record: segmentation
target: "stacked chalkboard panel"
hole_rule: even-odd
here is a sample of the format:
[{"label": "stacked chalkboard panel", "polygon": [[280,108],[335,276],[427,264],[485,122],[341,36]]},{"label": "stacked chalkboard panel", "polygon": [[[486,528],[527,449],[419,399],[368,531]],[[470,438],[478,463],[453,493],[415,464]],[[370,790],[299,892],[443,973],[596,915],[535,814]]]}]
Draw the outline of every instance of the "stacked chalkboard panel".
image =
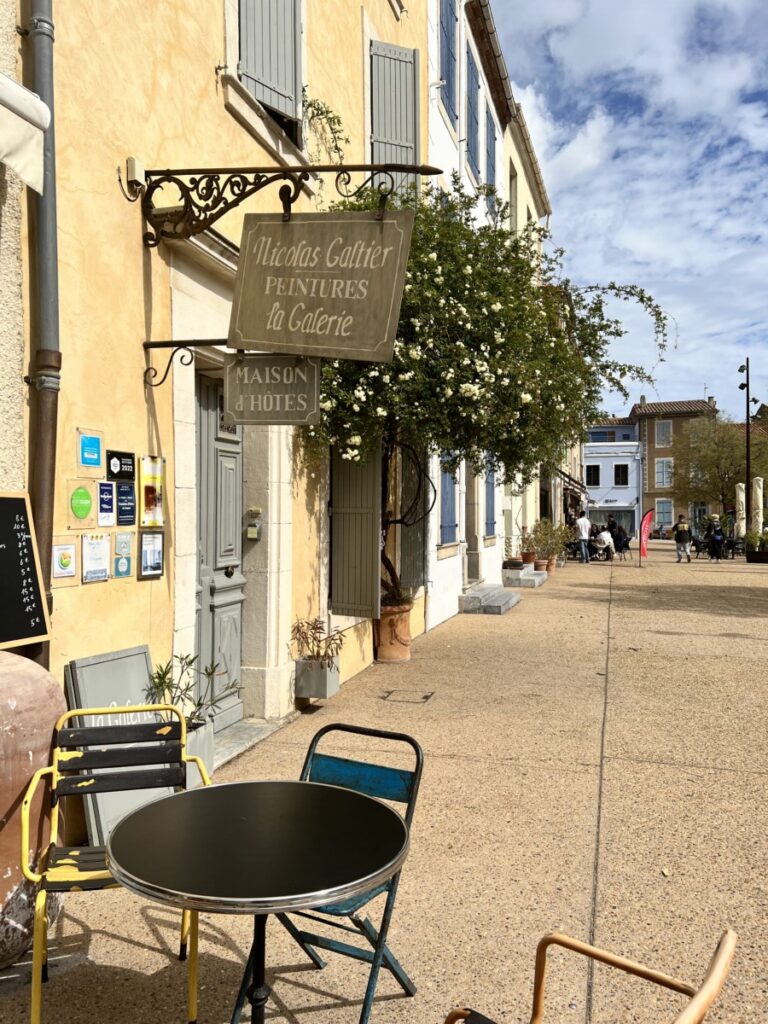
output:
[{"label": "stacked chalkboard panel", "polygon": [[49,638],[50,626],[28,495],[21,493],[0,493],[0,649],[38,642]]}]

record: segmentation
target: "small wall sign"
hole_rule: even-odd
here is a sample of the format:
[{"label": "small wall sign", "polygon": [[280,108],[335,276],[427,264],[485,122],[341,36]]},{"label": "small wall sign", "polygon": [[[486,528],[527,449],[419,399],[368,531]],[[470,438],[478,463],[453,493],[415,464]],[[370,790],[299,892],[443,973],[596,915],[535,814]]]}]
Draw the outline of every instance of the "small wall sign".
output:
[{"label": "small wall sign", "polygon": [[106,475],[108,480],[115,481],[135,481],[135,453],[112,450],[106,450]]},{"label": "small wall sign", "polygon": [[116,579],[123,579],[131,577],[133,573],[133,555],[134,533],[127,533],[119,532],[114,535],[113,570],[113,577]]},{"label": "small wall sign", "polygon": [[98,502],[97,525],[100,527],[111,527],[116,525],[115,498],[115,487],[113,483],[109,482],[99,482],[98,487]]},{"label": "small wall sign", "polygon": [[82,535],[82,577],[83,583],[103,582],[109,580],[110,539],[108,534],[87,534]]},{"label": "small wall sign", "polygon": [[140,462],[140,527],[155,527],[159,528],[164,526],[164,498],[163,491],[164,461],[163,457],[147,456],[142,456]]},{"label": "small wall sign", "polygon": [[116,485],[116,522],[118,526],[124,526],[135,525],[136,521],[136,495],[134,483],[128,483],[118,482]]},{"label": "small wall sign", "polygon": [[281,214],[251,214],[245,215],[228,341],[229,348],[372,361],[391,362],[414,220],[413,210],[387,210],[379,221],[372,212],[350,211],[307,214],[293,213],[289,222],[284,222]]},{"label": "small wall sign", "polygon": [[103,436],[101,432],[77,427],[77,460],[78,472],[83,475],[102,476],[103,456]]},{"label": "small wall sign", "polygon": [[318,423],[320,418],[319,395],[321,360],[316,358],[304,358],[295,356],[243,354],[226,358],[225,366],[223,396],[224,400],[223,419],[226,424],[244,424],[299,425]]},{"label": "small wall sign", "polygon": [[92,529],[97,523],[98,500],[96,483],[93,481],[73,480],[68,482],[67,497],[69,529]]},{"label": "small wall sign", "polygon": [[54,543],[52,549],[52,578],[56,580],[75,578],[77,573],[77,544],[68,542],[59,544]]},{"label": "small wall sign", "polygon": [[164,534],[160,529],[140,532],[140,547],[137,578],[142,580],[162,577],[164,569]]}]

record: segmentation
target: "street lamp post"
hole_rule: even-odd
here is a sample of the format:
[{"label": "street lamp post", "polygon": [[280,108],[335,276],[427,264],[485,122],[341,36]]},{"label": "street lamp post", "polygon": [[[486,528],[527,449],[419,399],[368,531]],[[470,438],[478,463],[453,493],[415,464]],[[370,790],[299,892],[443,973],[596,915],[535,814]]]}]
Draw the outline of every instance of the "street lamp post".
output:
[{"label": "street lamp post", "polygon": [[750,396],[750,377],[749,358],[747,357],[744,364],[739,367],[739,373],[745,373],[745,380],[739,385],[739,389],[745,391],[745,397],[746,401],[745,424],[746,466],[745,506],[747,530],[751,529],[751,461],[750,442],[751,404],[757,404],[757,399]]}]

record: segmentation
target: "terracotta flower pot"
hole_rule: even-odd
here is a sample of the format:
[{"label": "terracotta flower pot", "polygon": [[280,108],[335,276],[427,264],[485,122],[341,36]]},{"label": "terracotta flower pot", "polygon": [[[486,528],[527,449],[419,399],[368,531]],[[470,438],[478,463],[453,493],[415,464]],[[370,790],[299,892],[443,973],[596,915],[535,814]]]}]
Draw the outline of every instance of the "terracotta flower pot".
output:
[{"label": "terracotta flower pot", "polygon": [[556,570],[557,565],[557,561],[556,556],[547,560],[547,572],[553,575]]},{"label": "terracotta flower pot", "polygon": [[532,564],[535,560],[535,551],[523,551],[521,556],[524,564]]},{"label": "terracotta flower pot", "polygon": [[411,655],[410,650],[411,641],[410,630],[410,612],[414,604],[410,603],[406,605],[382,606],[379,619],[374,621],[374,641],[376,658],[377,662],[397,662],[409,660]]},{"label": "terracotta flower pot", "polygon": [[538,572],[543,572],[547,571],[547,566],[548,564],[547,559],[534,559],[534,570]]}]

